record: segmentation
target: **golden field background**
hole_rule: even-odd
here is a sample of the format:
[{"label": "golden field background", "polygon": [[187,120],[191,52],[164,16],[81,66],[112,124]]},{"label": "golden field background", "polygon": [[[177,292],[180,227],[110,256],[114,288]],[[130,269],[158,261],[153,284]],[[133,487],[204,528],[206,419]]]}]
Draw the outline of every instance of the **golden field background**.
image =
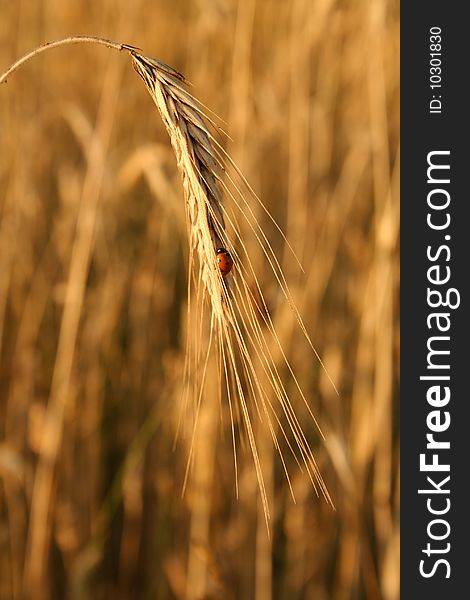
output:
[{"label": "golden field background", "polygon": [[[337,510],[315,495],[308,477],[292,464],[288,464],[296,500],[294,504],[277,454],[263,428],[254,422],[272,515],[268,537],[249,449],[239,449],[239,495],[236,499],[228,410],[209,394],[203,399],[189,484],[184,496],[182,491],[194,416],[182,414],[184,434],[174,443],[180,417],[186,332],[187,239],[181,183],[172,150],[159,116],[128,56],[95,45],[69,46],[47,52],[24,65],[0,91],[0,598],[103,599],[397,599],[399,595],[399,295],[398,243],[399,227],[399,2],[312,0],[208,0],[186,1],[10,2],[0,1],[0,72],[38,44],[72,35],[97,35],[134,45],[181,71],[194,84],[190,91],[224,120],[231,139],[223,144],[285,232],[306,272],[302,272],[261,210],[258,215],[280,260],[309,334],[340,392],[337,396],[282,300],[254,242],[249,248],[282,343],[327,439],[322,442],[301,402],[296,408]],[[211,365],[208,389],[218,387],[217,367]]]}]

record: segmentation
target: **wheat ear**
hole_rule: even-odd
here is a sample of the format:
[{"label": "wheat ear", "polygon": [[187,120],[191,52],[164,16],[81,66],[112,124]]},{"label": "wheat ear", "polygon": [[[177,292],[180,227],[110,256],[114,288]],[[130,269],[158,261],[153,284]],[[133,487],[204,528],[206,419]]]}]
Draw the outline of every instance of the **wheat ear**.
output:
[{"label": "wheat ear", "polygon": [[[205,121],[214,124],[195,97],[186,90],[184,77],[172,68],[135,50],[131,50],[134,67],[142,78],[159,111],[171,139],[183,181],[190,240],[190,264],[200,270],[193,280],[201,283],[204,292],[196,297],[209,296],[211,312],[211,340],[218,345],[227,385],[227,395],[230,402],[236,397],[248,438],[255,465],[266,517],[269,513],[251,418],[253,411],[265,418],[275,445],[285,465],[276,429],[279,429],[289,448],[306,467],[313,484],[319,487],[328,502],[332,502],[316,464],[312,452],[300,425],[272,355],[272,340],[278,348],[303,399],[307,403],[279,341],[237,224],[240,215],[247,220],[280,284],[288,301],[293,305],[282,271],[269,243],[238,185],[226,172],[226,165],[233,165],[213,136]],[[215,249],[220,246],[227,248],[235,259],[234,274],[223,278],[215,266]],[[236,209],[230,212],[223,204],[224,192]],[[233,236],[227,236],[225,221],[229,224]],[[255,284],[255,291],[248,285],[248,275]],[[288,439],[293,436],[296,450]],[[277,407],[271,400],[274,391]],[[296,313],[302,327],[300,316]]]}]

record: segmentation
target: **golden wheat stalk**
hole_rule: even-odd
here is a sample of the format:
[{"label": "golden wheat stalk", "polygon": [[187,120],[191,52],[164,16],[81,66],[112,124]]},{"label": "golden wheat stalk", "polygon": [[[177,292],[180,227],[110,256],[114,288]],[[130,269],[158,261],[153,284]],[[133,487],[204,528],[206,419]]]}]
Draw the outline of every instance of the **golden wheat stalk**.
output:
[{"label": "golden wheat stalk", "polygon": [[[158,109],[170,137],[183,183],[189,240],[188,307],[193,297],[200,312],[198,327],[202,328],[203,315],[208,305],[210,312],[210,330],[206,342],[188,348],[188,374],[192,363],[200,373],[195,389],[196,407],[196,421],[193,431],[193,443],[196,433],[198,408],[203,397],[204,380],[211,350],[216,348],[230,412],[235,469],[237,473],[237,448],[233,415],[241,415],[253,458],[266,521],[269,517],[269,509],[252,420],[255,415],[266,424],[281,459],[289,486],[290,481],[282,446],[292,453],[299,466],[305,469],[317,493],[321,492],[329,503],[333,504],[281,375],[281,370],[287,372],[320,432],[317,422],[279,340],[239,226],[239,220],[244,219],[261,249],[306,338],[322,367],[326,370],[310,339],[292,299],[279,263],[267,238],[256,217],[250,201],[258,202],[266,213],[271,216],[218,141],[207,124],[216,130],[217,126],[199,101],[187,91],[185,78],[174,69],[155,59],[143,56],[137,48],[103,39],[84,36],[69,38],[41,46],[18,61],[0,77],[0,84],[18,67],[39,52],[68,43],[86,42],[99,43],[130,54],[135,69],[143,80]],[[227,249],[234,262],[233,271],[224,277],[217,267],[216,250],[220,247]],[[191,296],[191,280],[196,292]],[[192,442],[188,464],[189,468],[193,446]]]}]

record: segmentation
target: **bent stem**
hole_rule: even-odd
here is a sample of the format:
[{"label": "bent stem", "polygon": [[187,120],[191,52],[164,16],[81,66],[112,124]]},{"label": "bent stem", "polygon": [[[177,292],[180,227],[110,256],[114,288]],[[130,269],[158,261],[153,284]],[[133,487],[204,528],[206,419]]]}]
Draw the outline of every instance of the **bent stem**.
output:
[{"label": "bent stem", "polygon": [[104,38],[92,36],[73,36],[52,42],[48,42],[36,48],[19,59],[4,72],[0,77],[0,84],[7,82],[7,78],[23,64],[38,54],[57,47],[70,44],[85,43],[91,43],[100,44],[119,51],[127,50],[129,52],[138,48],[130,45],[120,43]]}]

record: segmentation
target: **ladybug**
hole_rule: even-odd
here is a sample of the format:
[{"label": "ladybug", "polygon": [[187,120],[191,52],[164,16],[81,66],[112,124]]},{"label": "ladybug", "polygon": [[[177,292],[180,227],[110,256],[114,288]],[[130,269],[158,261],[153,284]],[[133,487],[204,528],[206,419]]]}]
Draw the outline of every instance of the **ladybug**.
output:
[{"label": "ladybug", "polygon": [[233,260],[230,255],[230,254],[226,249],[221,247],[222,248],[217,248],[216,252],[218,265],[221,273],[224,278],[231,270],[233,266]]}]

